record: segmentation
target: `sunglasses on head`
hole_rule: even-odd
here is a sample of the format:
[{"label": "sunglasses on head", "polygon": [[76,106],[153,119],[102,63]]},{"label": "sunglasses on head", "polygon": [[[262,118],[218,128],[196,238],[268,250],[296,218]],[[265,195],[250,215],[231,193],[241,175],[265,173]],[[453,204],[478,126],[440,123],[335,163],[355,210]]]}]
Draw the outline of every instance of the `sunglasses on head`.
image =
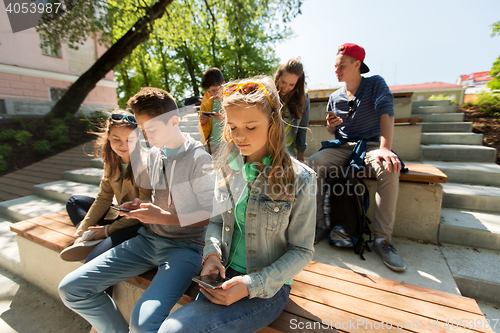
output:
[{"label": "sunglasses on head", "polygon": [[348,119],[351,119],[353,116],[355,112],[354,106],[354,102],[353,100],[349,100],[347,104],[349,106]]},{"label": "sunglasses on head", "polygon": [[137,125],[137,122],[134,116],[132,115],[127,115],[114,113],[110,115],[110,118],[114,121],[115,121],[119,122],[124,120],[125,119],[130,123],[134,125]]},{"label": "sunglasses on head", "polygon": [[255,82],[247,82],[243,83],[238,83],[230,84],[224,87],[223,94],[224,97],[227,97],[239,91],[241,94],[246,95],[254,93],[260,90],[263,90],[272,109],[275,110],[274,105],[271,99],[265,86],[261,83]]}]

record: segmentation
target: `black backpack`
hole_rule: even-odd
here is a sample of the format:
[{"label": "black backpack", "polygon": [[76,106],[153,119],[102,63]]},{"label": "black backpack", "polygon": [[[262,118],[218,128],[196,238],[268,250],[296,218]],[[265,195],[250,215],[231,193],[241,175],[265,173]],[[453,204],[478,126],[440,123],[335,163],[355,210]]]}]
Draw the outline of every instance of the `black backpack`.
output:
[{"label": "black backpack", "polygon": [[[328,224],[328,216],[330,223],[330,232],[328,236],[328,240],[329,244],[341,247],[353,247],[355,253],[360,255],[361,259],[365,260],[363,256],[364,248],[371,252],[367,243],[372,241],[371,232],[368,226],[371,222],[366,215],[369,205],[369,194],[368,189],[364,182],[360,179],[355,177],[352,168],[341,168],[338,176],[330,180],[326,185],[325,208],[325,216]],[[368,240],[365,241],[363,234],[368,235]]]}]

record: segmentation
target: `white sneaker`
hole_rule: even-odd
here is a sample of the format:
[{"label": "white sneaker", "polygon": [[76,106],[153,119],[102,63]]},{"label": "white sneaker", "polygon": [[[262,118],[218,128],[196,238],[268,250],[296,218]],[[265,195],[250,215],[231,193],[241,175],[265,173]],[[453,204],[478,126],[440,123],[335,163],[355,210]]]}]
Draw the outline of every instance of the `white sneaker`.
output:
[{"label": "white sneaker", "polygon": [[77,244],[72,245],[60,252],[60,256],[62,260],[69,261],[80,261],[85,259],[88,255],[98,244],[105,239],[97,239],[99,240],[85,241],[81,242]]}]

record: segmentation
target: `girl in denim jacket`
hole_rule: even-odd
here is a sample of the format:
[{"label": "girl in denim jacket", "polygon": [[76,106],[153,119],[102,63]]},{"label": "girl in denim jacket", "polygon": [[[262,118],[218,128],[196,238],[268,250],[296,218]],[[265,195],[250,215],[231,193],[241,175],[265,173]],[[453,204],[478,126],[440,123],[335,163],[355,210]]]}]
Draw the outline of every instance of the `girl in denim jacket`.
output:
[{"label": "girl in denim jacket", "polygon": [[223,106],[226,113],[223,136],[226,146],[220,150],[216,159],[217,185],[215,191],[214,211],[206,232],[202,275],[220,275],[219,279],[224,281],[219,289],[213,289],[202,286],[196,301],[181,308],[171,314],[158,332],[255,332],[269,325],[281,314],[288,300],[293,278],[311,261],[314,251],[316,177],[313,171],[290,156],[285,147],[285,132],[281,116],[281,103],[274,83],[270,77],[256,77],[225,85],[223,92]]}]

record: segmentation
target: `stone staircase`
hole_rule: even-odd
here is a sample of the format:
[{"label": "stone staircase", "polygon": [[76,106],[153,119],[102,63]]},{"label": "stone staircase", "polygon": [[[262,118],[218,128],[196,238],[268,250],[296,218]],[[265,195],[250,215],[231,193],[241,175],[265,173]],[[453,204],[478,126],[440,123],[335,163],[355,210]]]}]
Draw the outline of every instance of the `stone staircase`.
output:
[{"label": "stone staircase", "polygon": [[[463,121],[464,114],[457,112],[457,106],[450,105],[450,101],[419,101],[412,104],[412,117],[423,117],[420,161],[436,166],[448,176],[448,183],[443,184],[443,197],[439,235],[438,239],[440,243],[462,245],[461,260],[457,259],[455,265],[448,263],[459,288],[465,295],[480,299],[491,298],[494,290],[496,295],[500,294],[500,279],[488,267],[500,259],[500,166],[495,163],[496,149],[482,146],[482,134],[472,134],[472,123]],[[464,269],[467,264],[477,269]]]}]

